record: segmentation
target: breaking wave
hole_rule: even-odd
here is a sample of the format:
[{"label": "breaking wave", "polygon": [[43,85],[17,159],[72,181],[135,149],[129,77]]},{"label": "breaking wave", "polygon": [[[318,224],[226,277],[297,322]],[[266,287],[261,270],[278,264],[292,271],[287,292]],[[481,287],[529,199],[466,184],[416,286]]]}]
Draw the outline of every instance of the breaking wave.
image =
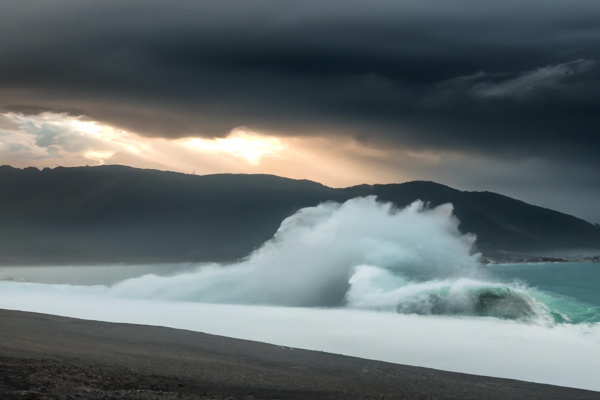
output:
[{"label": "breaking wave", "polygon": [[[276,344],[438,369],[600,390],[596,372],[600,353],[600,303],[587,296],[596,305],[590,305],[516,282],[502,281],[495,268],[483,267],[473,249],[475,237],[460,233],[450,205],[432,208],[418,201],[403,210],[370,197],[354,199],[343,204],[329,203],[301,210],[285,220],[273,238],[243,260],[228,265],[176,266],[147,266],[142,270],[158,272],[108,285],[49,284],[18,281],[0,281],[0,308],[47,313],[86,319],[165,326]],[[165,268],[171,275],[176,268],[187,272],[164,277]],[[88,270],[74,267],[83,275]],[[111,266],[125,270],[129,266]]]},{"label": "breaking wave", "polygon": [[477,271],[479,255],[469,252],[476,238],[470,235],[462,235],[458,230],[458,221],[453,217],[451,204],[429,209],[420,201],[402,209],[396,209],[391,204],[378,202],[375,197],[353,199],[342,204],[330,202],[301,210],[283,221],[274,237],[240,262],[224,266],[216,264],[203,266],[195,271],[172,277],[146,276],[125,281],[114,286],[113,293],[124,296],[223,303],[324,307],[342,306],[352,285],[352,277],[358,266],[369,265],[387,271],[405,281],[428,281],[434,279],[469,276]]},{"label": "breaking wave", "polygon": [[[351,278],[352,287],[347,295],[348,305],[353,307],[386,311],[392,311],[403,314],[494,317],[504,319],[548,324],[563,323],[593,323],[600,322],[600,307],[584,304],[573,299],[533,289],[521,282],[516,282],[509,284],[463,278],[454,280],[437,280],[425,282],[416,282],[401,283],[399,278],[381,269],[370,267],[361,267]],[[396,286],[384,289],[388,282],[397,282]]]},{"label": "breaking wave", "polygon": [[142,298],[232,304],[255,304],[309,307],[346,307],[395,312],[403,314],[471,316],[492,317],[545,324],[595,322],[600,321],[598,309],[529,288],[521,283],[506,284],[490,281],[479,261],[479,254],[473,251],[475,236],[461,234],[451,204],[430,208],[420,200],[401,210],[371,197],[352,199],[342,204],[330,202],[301,210],[284,220],[273,238],[243,260],[229,265],[205,265],[194,271],[170,277],[150,275],[123,281],[110,288],[110,293],[118,297]]}]

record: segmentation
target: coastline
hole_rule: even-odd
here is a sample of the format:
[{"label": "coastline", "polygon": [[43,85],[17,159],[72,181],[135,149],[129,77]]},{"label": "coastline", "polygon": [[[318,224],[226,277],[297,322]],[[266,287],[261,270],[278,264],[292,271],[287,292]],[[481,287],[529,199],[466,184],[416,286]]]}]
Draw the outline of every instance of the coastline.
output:
[{"label": "coastline", "polygon": [[402,399],[432,398],[437,399],[596,399],[600,396],[598,392],[505,379],[448,372],[273,345],[163,327],[91,321],[28,312],[0,310],[0,396],[4,399],[61,399],[66,398],[107,399],[298,399],[365,399],[369,398]]}]

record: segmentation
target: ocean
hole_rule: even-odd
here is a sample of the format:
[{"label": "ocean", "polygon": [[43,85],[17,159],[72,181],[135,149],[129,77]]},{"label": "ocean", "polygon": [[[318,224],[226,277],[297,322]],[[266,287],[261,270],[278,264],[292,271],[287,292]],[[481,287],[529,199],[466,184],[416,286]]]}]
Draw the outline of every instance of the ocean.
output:
[{"label": "ocean", "polygon": [[476,236],[461,234],[450,204],[431,209],[419,202],[400,210],[369,197],[351,200],[343,204],[327,203],[301,210],[283,221],[275,236],[244,259],[225,265],[215,264],[0,267],[0,308],[37,312],[104,321],[160,325],[282,345],[452,371],[524,380],[600,391],[597,373],[600,368],[600,263],[551,263],[483,265],[472,251]]},{"label": "ocean", "polygon": [[502,264],[489,267],[493,277],[504,282],[523,282],[528,289],[530,296],[546,306],[553,315],[555,322],[560,323],[587,324],[600,322],[600,263],[582,262],[561,262],[559,263]]}]

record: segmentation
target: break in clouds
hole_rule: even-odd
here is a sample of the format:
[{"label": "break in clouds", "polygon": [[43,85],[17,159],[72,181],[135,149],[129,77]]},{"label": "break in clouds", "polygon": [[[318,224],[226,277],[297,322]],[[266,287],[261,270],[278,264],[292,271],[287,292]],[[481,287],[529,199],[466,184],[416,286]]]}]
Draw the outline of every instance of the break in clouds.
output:
[{"label": "break in clouds", "polygon": [[16,2],[5,5],[0,21],[5,33],[0,41],[4,62],[0,68],[0,108],[28,113],[61,112],[80,115],[144,135],[177,138],[191,135],[222,136],[241,126],[282,135],[348,135],[378,145],[525,156],[586,158],[598,166],[594,150],[599,144],[595,131],[599,121],[599,33],[596,20],[600,7],[596,1],[567,2],[563,0],[474,4],[468,1],[400,2],[308,1],[297,4],[269,0],[253,2],[225,1],[179,2],[175,5],[163,2],[85,3],[63,0],[54,3],[52,8]]},{"label": "break in clouds", "polygon": [[[0,111],[37,115],[44,112],[77,116],[148,138],[223,138],[240,128],[277,138],[324,138],[324,145],[311,147],[330,150],[329,160],[339,159],[338,151],[348,143],[364,151],[342,155],[350,162],[320,169],[368,171],[369,183],[419,179],[434,180],[466,190],[490,190],[599,222],[596,204],[600,198],[600,167],[598,127],[600,123],[600,33],[596,16],[600,14],[600,4],[594,0],[509,1],[476,3],[467,0],[439,1],[305,1],[298,3],[275,1],[209,1],[94,3],[60,0],[47,7],[40,3],[8,2],[1,12]],[[89,154],[95,160],[132,165],[130,158],[112,148]],[[27,153],[29,142],[7,143],[1,158],[9,161]],[[341,173],[326,176],[315,173],[308,178],[336,186],[364,183],[344,180]],[[210,172],[237,171],[230,163],[213,160]],[[196,171],[191,158],[177,170]],[[157,167],[148,161],[160,158],[151,155],[138,166]],[[168,151],[164,158],[177,159],[181,154]],[[263,172],[286,171],[281,164]],[[38,161],[35,151],[27,156]],[[0,141],[10,141],[0,133]]]}]

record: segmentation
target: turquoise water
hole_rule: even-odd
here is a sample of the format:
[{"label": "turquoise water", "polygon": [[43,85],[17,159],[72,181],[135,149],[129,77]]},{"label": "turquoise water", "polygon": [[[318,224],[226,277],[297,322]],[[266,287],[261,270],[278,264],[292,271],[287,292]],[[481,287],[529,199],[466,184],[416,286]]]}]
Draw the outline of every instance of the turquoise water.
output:
[{"label": "turquoise water", "polygon": [[527,294],[537,302],[542,305],[557,323],[595,323],[600,322],[600,263],[542,263],[520,264],[503,264],[487,266],[486,268],[492,279],[509,284],[518,285],[524,288]]},{"label": "turquoise water", "polygon": [[600,263],[580,263],[544,263],[522,264],[500,264],[487,267],[493,276],[505,282],[509,282],[518,279],[533,288],[573,298],[593,305],[600,306]]}]

